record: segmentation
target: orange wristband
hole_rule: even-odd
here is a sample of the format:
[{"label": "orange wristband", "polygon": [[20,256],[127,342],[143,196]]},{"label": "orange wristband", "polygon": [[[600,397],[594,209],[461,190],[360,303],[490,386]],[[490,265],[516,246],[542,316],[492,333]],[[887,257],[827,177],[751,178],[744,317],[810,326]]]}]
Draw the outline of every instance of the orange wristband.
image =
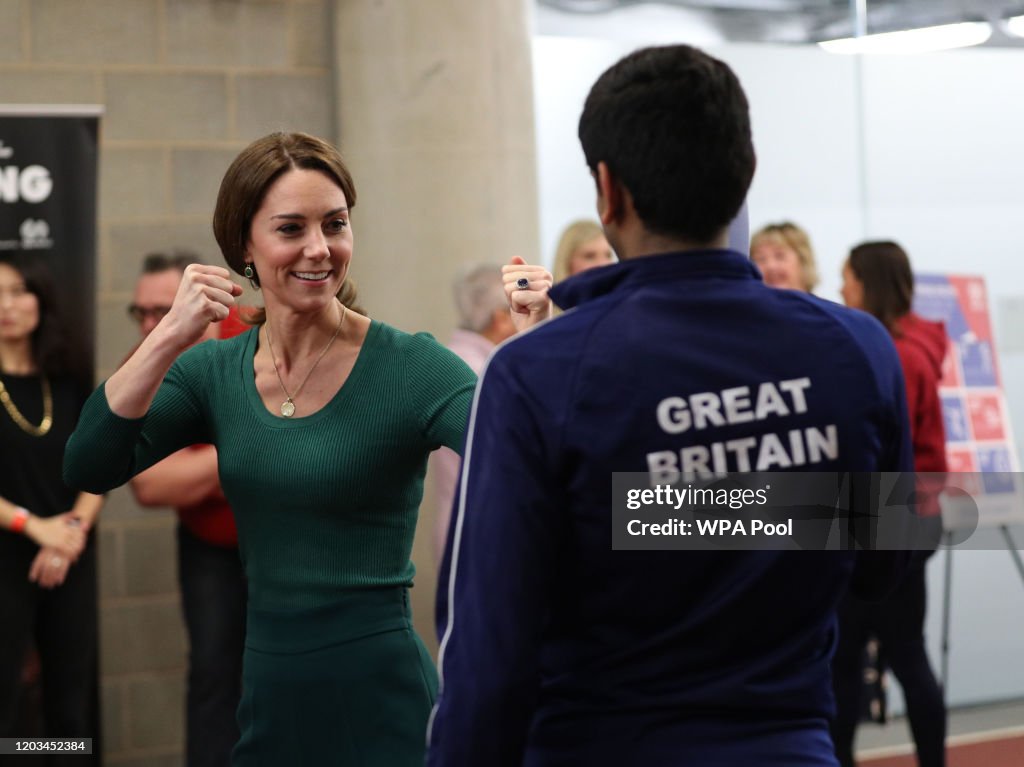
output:
[{"label": "orange wristband", "polygon": [[15,510],[14,517],[9,526],[10,531],[17,534],[23,533],[30,515],[26,509],[20,507]]}]

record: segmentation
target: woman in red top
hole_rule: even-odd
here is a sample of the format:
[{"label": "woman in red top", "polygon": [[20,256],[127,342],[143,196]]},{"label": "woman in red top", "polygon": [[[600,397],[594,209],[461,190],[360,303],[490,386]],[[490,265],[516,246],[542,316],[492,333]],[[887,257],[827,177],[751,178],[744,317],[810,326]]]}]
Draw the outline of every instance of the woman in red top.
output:
[{"label": "woman in red top", "polygon": [[[832,668],[838,709],[833,734],[839,760],[845,766],[854,764],[852,752],[853,739],[860,708],[862,658],[868,637],[874,635],[881,644],[880,655],[899,681],[906,700],[907,713],[921,767],[942,767],[945,763],[946,712],[942,692],[928,661],[923,631],[926,608],[925,563],[934,549],[916,552],[904,581],[888,599],[880,603],[867,603],[848,596],[840,606],[840,637]],[[938,386],[948,340],[942,324],[923,319],[912,312],[913,276],[908,255],[894,242],[866,242],[853,248],[843,269],[842,296],[846,305],[869,312],[885,325],[892,336],[903,367],[916,472],[946,472],[944,428]],[[932,539],[937,543],[942,531],[936,492],[918,479],[918,513],[932,530]]]}]

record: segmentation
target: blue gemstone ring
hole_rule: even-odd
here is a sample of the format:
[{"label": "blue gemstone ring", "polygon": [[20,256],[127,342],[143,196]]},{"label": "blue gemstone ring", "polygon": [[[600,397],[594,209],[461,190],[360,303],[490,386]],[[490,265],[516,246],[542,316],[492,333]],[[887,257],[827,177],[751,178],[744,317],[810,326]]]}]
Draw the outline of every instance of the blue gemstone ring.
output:
[{"label": "blue gemstone ring", "polygon": [[516,287],[521,290],[525,290],[529,288],[529,279],[525,278],[519,278],[516,283]]}]

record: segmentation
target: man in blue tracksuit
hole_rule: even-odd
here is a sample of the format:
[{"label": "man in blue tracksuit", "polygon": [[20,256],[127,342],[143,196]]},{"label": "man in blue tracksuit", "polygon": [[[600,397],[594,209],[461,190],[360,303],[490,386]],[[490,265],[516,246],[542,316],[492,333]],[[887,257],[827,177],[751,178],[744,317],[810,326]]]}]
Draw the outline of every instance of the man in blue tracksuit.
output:
[{"label": "man in blue tracksuit", "polygon": [[590,92],[579,124],[580,139],[597,187],[597,212],[621,263],[584,273],[550,290],[564,315],[506,343],[495,353],[481,378],[471,416],[459,498],[449,544],[449,576],[439,587],[441,693],[430,726],[428,764],[437,767],[569,767],[787,767],[836,765],[827,725],[833,709],[828,669],[835,638],[834,606],[850,583],[864,597],[884,592],[898,574],[902,554],[835,551],[625,551],[612,549],[612,472],[646,472],[652,477],[724,471],[910,471],[911,462],[901,368],[888,334],[873,318],[802,293],[768,289],[745,254],[725,249],[727,228],[746,196],[755,165],[746,98],[728,66],[686,45],[638,50],[604,73]]}]

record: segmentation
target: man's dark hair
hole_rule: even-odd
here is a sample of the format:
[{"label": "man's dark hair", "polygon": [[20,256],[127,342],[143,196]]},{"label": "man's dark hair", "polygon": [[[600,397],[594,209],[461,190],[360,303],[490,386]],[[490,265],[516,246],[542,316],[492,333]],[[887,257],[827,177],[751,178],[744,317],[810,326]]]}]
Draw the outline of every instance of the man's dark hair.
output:
[{"label": "man's dark hair", "polygon": [[183,272],[188,265],[203,263],[202,259],[196,254],[190,251],[182,250],[176,250],[168,253],[156,252],[147,254],[144,258],[142,268],[142,274],[152,274],[172,270]]},{"label": "man's dark hair", "polygon": [[595,172],[601,160],[631,194],[638,215],[650,232],[700,243],[709,242],[735,218],[747,194],[755,166],[747,99],[735,74],[727,65],[690,46],[677,45],[642,49],[628,55],[602,74],[588,95],[579,124],[579,136],[588,166]]}]

